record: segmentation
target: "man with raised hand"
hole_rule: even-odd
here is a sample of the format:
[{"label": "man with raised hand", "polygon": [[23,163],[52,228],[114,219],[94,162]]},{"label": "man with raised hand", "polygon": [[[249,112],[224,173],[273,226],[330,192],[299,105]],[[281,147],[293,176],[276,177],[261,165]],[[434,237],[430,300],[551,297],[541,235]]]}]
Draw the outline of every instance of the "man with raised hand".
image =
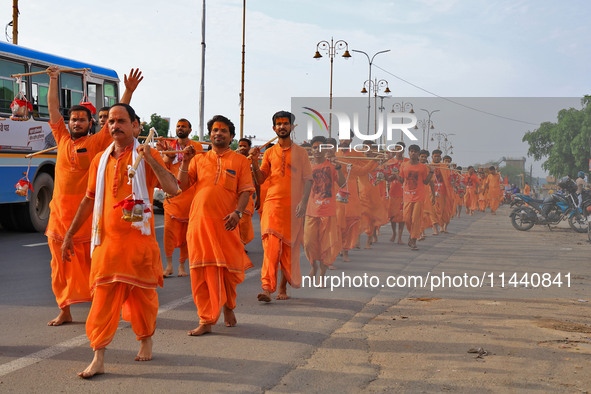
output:
[{"label": "man with raised hand", "polygon": [[[68,123],[69,131],[60,112],[58,79],[61,70],[56,66],[52,66],[47,69],[50,79],[48,97],[49,123],[58,146],[53,195],[50,205],[51,212],[46,232],[51,255],[52,287],[60,312],[58,316],[46,324],[50,326],[58,326],[72,321],[70,305],[91,301],[89,284],[91,223],[88,219],[73,236],[75,255],[71,263],[63,263],[61,256],[62,241],[86,192],[89,166],[95,155],[105,149],[112,141],[108,128],[103,126],[97,134],[89,135],[92,122],[92,115],[89,109],[80,105],[73,106],[69,111],[70,118]],[[129,103],[133,93],[143,78],[139,69],[132,69],[129,75],[124,77],[126,89],[121,101],[123,103]]]}]

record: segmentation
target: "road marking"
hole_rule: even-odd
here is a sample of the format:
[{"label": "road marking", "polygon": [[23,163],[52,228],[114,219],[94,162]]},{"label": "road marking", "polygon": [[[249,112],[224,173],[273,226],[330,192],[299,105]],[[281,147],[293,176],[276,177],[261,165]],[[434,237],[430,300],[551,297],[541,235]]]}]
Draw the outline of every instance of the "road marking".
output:
[{"label": "road marking", "polygon": [[[65,352],[74,348],[88,343],[89,341],[86,335],[81,335],[50,347],[4,364],[0,365],[0,377],[37,363]],[[193,301],[192,294],[165,304],[159,308],[158,315],[168,312]],[[260,270],[253,270],[245,274],[245,280],[260,274]],[[119,325],[118,330],[124,327],[129,327],[130,323],[122,320]]]},{"label": "road marking", "polygon": [[164,228],[164,225],[158,225],[160,226],[155,226],[155,230],[156,229]]},{"label": "road marking", "polygon": [[39,243],[23,245],[23,247],[34,247],[39,246],[48,245],[48,242],[42,242],[44,243]]}]

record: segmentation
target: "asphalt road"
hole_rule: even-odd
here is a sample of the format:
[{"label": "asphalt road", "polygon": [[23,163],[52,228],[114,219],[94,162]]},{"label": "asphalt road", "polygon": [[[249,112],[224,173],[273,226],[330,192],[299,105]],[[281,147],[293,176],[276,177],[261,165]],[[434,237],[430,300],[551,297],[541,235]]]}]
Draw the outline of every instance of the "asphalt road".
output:
[{"label": "asphalt road", "polygon": [[[189,278],[166,278],[164,288],[158,290],[161,308],[154,337],[154,360],[145,363],[133,362],[139,346],[129,325],[123,322],[106,353],[106,373],[86,382],[75,375],[91,361],[92,353],[85,335],[83,324],[90,305],[84,304],[72,306],[74,323],[56,327],[45,326],[58,312],[50,285],[50,254],[43,234],[0,233],[0,392],[213,392],[239,391],[254,392],[277,391],[284,392],[319,391],[354,392],[365,388],[380,375],[376,364],[352,356],[368,347],[357,337],[369,325],[402,300],[411,297],[481,298],[508,299],[528,297],[588,298],[588,268],[580,265],[580,257],[587,245],[586,237],[561,228],[552,232],[540,227],[524,234],[511,229],[506,207],[496,216],[480,214],[452,221],[449,234],[427,239],[419,244],[420,252],[411,252],[406,245],[395,245],[388,242],[391,232],[388,226],[383,227],[379,242],[370,250],[351,251],[352,263],[343,263],[338,257],[335,270],[328,273],[335,277],[369,278],[358,287],[290,289],[292,299],[264,304],[255,300],[260,288],[261,245],[258,237],[248,246],[249,256],[256,267],[247,272],[247,279],[239,286],[236,312],[238,327],[226,328],[221,321],[213,329],[213,334],[200,337],[188,337],[185,332],[196,327],[198,318],[191,296]],[[434,282],[426,279],[426,286],[385,287],[388,276],[421,276],[424,280],[427,274],[460,276],[466,271],[472,276],[496,279],[498,285],[476,289],[464,287],[430,289]],[[572,286],[568,288],[529,289],[524,285],[499,287],[500,274],[522,273],[528,270],[552,273],[552,277],[572,271]],[[157,239],[162,240],[162,215],[156,215]],[[301,268],[305,274],[310,267],[302,253]],[[394,383],[386,383],[380,390],[394,388]],[[255,220],[255,234],[259,233],[258,220]],[[372,283],[366,281],[372,276],[376,277]]]}]

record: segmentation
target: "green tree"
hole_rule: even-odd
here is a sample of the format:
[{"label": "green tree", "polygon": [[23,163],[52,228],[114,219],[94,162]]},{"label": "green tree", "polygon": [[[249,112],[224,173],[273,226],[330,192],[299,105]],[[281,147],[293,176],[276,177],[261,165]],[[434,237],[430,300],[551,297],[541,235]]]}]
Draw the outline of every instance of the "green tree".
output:
[{"label": "green tree", "polygon": [[154,127],[158,133],[159,136],[164,137],[168,137],[169,127],[169,122],[167,119],[163,118],[155,113],[151,115],[149,123],[142,123],[142,130],[140,134],[142,136],[146,136],[149,134],[149,130]]},{"label": "green tree", "polygon": [[581,101],[583,107],[580,111],[574,108],[559,110],[557,123],[547,122],[542,123],[538,129],[526,133],[521,141],[529,143],[528,155],[537,160],[545,160],[542,164],[542,168],[546,170],[553,176],[559,178],[566,175],[574,175],[580,170],[587,168],[590,156],[591,118],[591,96],[586,95]]}]

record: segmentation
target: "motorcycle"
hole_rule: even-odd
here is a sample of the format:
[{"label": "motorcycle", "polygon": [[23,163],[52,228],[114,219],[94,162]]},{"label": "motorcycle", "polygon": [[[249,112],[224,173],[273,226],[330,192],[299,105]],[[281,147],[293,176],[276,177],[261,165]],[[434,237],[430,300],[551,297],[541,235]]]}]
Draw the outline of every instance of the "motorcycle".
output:
[{"label": "motorcycle", "polygon": [[568,218],[569,226],[575,231],[580,233],[591,232],[586,216],[578,206],[578,199],[576,195],[576,185],[571,179],[567,179],[561,181],[558,185],[565,193],[555,193],[544,200],[538,200],[522,194],[516,194],[510,206],[517,206],[510,214],[512,224],[514,228],[520,231],[528,231],[535,225],[556,225],[563,220]]}]

